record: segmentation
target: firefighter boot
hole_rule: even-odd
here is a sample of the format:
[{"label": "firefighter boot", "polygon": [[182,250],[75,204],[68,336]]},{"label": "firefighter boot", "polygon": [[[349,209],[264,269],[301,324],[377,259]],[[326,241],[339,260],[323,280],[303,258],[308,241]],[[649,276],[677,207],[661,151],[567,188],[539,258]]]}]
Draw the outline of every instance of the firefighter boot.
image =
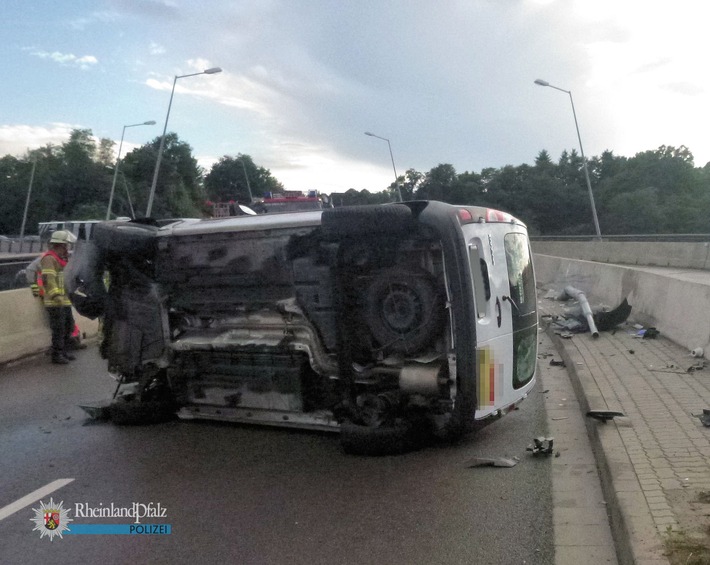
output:
[{"label": "firefighter boot", "polygon": [[53,354],[51,360],[52,364],[68,364],[69,360],[62,355],[58,354]]}]

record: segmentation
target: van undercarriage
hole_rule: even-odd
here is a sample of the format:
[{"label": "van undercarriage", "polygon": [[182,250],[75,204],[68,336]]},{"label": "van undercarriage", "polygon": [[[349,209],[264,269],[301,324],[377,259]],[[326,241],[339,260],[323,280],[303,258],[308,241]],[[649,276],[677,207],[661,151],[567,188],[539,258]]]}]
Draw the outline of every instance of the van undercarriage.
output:
[{"label": "van undercarriage", "polygon": [[455,208],[441,203],[416,203],[345,208],[320,212],[212,220],[158,229],[148,225],[105,222],[96,226],[94,240],[78,250],[75,280],[84,299],[74,302],[80,312],[104,317],[104,337],[101,348],[111,371],[119,375],[120,385],[109,411],[118,423],[160,419],[176,413],[183,419],[196,418],[339,431],[347,451],[377,453],[407,449],[423,435],[455,436],[473,427],[476,402],[475,327],[471,320],[471,284],[465,257],[459,251]]}]

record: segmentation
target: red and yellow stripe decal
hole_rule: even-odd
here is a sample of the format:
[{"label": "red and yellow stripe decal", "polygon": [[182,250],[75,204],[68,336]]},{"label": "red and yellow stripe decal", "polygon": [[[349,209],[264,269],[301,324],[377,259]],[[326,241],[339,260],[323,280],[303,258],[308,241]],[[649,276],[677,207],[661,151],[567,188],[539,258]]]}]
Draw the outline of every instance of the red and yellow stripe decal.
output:
[{"label": "red and yellow stripe decal", "polygon": [[496,406],[496,397],[503,393],[503,366],[495,362],[494,353],[490,348],[482,348],[477,351],[478,375],[478,408],[482,409]]}]

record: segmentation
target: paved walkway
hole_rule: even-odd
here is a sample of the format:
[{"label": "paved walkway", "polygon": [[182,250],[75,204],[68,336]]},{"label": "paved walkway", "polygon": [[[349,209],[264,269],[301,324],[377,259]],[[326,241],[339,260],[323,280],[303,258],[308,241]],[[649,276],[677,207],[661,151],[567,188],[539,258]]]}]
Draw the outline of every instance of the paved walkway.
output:
[{"label": "paved walkway", "polygon": [[560,315],[562,302],[540,298],[542,322],[568,369],[583,413],[591,409],[616,410],[626,415],[606,424],[587,417],[586,422],[602,480],[602,487],[610,515],[619,562],[643,565],[668,565],[664,543],[671,531],[684,533],[691,540],[698,539],[710,547],[708,531],[710,508],[710,431],[695,415],[710,407],[710,366],[703,368],[705,360],[692,357],[689,352],[661,336],[654,339],[640,339],[634,326],[627,324],[612,332],[602,332],[596,340],[588,332],[564,339],[556,333],[545,314]]}]

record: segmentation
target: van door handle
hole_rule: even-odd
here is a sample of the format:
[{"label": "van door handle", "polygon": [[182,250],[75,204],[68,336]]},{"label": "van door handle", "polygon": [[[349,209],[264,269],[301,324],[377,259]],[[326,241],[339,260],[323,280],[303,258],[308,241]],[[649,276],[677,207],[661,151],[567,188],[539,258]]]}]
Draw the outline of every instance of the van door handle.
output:
[{"label": "van door handle", "polygon": [[496,301],[497,323],[498,327],[501,327],[502,321],[502,312],[500,300],[497,296]]}]

